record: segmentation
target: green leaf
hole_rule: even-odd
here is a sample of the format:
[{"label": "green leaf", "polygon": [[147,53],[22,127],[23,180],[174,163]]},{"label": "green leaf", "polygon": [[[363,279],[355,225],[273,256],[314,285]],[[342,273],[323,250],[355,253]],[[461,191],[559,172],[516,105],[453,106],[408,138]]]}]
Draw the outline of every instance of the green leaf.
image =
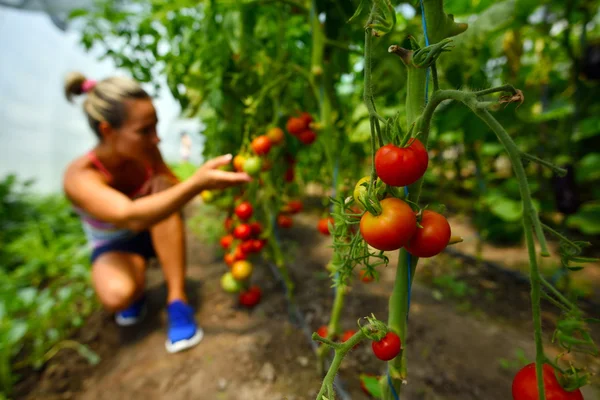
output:
[{"label": "green leaf", "polygon": [[567,270],[568,269],[571,271],[578,271],[583,269],[586,267],[580,266],[567,266]]},{"label": "green leaf", "polygon": [[590,138],[595,136],[600,135],[600,118],[596,117],[590,117],[579,121],[578,126],[578,130],[573,136],[574,141],[579,141]]},{"label": "green leaf", "polygon": [[589,182],[594,181],[600,179],[600,153],[589,153],[580,160],[578,168],[576,172],[577,180],[580,182]]},{"label": "green leaf", "polygon": [[492,213],[503,220],[509,222],[514,222],[519,221],[522,217],[522,206],[520,202],[504,197],[497,195],[490,195],[485,198],[485,201],[489,208]]},{"label": "green leaf", "polygon": [[361,0],[355,12],[351,18],[347,21],[350,22],[356,18],[362,13],[366,3],[367,3],[367,0]]},{"label": "green leaf", "polygon": [[28,325],[26,322],[17,320],[18,321],[14,321],[8,332],[8,338],[7,340],[10,347],[22,340],[26,334],[28,330]]},{"label": "green leaf", "polygon": [[583,233],[589,235],[595,235],[600,234],[600,203],[594,203],[590,202],[585,204],[579,209],[577,213],[572,215],[567,218],[567,227],[578,229]]},{"label": "green leaf", "polygon": [[68,19],[72,19],[88,15],[89,13],[89,11],[85,9],[73,9],[69,14]]},{"label": "green leaf", "polygon": [[360,380],[363,386],[369,394],[375,398],[381,398],[382,396],[378,378],[379,377],[375,376],[364,374],[360,374]]}]

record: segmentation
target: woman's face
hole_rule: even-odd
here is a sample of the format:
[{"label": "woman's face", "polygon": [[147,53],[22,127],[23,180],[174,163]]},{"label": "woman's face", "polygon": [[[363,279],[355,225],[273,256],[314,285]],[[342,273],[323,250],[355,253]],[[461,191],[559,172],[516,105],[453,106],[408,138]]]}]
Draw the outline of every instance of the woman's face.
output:
[{"label": "woman's face", "polygon": [[126,111],[126,119],[121,127],[113,129],[113,134],[106,138],[110,143],[113,148],[121,157],[135,160],[145,162],[151,161],[153,155],[160,140],[157,135],[157,127],[158,119],[152,101],[149,99],[133,99],[125,101]]}]

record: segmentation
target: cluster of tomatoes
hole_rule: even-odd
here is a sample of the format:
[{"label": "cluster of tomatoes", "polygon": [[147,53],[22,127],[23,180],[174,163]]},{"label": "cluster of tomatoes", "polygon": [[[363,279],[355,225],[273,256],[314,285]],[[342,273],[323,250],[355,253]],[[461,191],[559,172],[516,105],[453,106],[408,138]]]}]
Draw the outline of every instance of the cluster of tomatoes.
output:
[{"label": "cluster of tomatoes", "polygon": [[260,253],[266,243],[266,239],[260,237],[263,230],[261,224],[257,221],[251,221],[254,212],[253,207],[249,202],[243,201],[235,207],[233,215],[226,218],[225,227],[227,234],[220,239],[220,244],[226,251],[224,258],[225,263],[229,266],[230,270],[223,275],[221,279],[222,288],[226,291],[232,293],[239,293],[239,301],[240,305],[251,308],[260,303],[261,291],[257,286],[248,287],[248,283],[253,271],[253,265],[248,259],[251,255]]},{"label": "cluster of tomatoes", "polygon": [[[383,338],[378,341],[372,341],[371,345],[373,353],[379,360],[388,361],[393,359],[401,352],[401,341],[398,335],[391,331],[389,331]],[[356,332],[355,330],[345,330],[340,338],[341,342],[345,342],[351,338]],[[316,331],[318,335],[324,338],[328,338],[328,328],[326,325],[322,325]],[[333,335],[331,339],[335,340],[337,335]],[[356,349],[359,345],[355,345],[352,349]]]},{"label": "cluster of tomatoes", "polygon": [[[378,202],[378,207],[374,208],[364,204],[366,188],[362,184],[370,179],[366,177],[358,182],[354,192],[355,198],[359,204],[363,203],[367,208],[360,221],[360,231],[365,241],[376,250],[391,251],[404,247],[411,254],[418,257],[431,257],[437,255],[448,245],[451,235],[450,225],[444,216],[428,209],[416,213],[407,202],[393,196],[389,196]],[[378,149],[375,156],[375,170],[380,180],[389,186],[396,187],[403,187],[413,184],[423,176],[428,167],[428,154],[422,143],[418,139],[412,138],[404,148],[391,144],[385,145]]]},{"label": "cluster of tomatoes", "polygon": [[303,112],[296,116],[289,117],[289,118],[286,124],[286,128],[289,133],[293,136],[297,138],[300,142],[306,145],[310,145],[316,140],[317,136],[315,132],[312,128],[313,119],[311,115],[307,112]]}]

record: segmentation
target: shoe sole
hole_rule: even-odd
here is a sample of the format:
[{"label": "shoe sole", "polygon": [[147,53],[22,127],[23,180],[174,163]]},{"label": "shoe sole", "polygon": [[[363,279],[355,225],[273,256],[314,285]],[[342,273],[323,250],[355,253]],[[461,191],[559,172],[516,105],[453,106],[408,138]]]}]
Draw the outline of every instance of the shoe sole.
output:
[{"label": "shoe sole", "polygon": [[146,314],[146,307],[144,306],[138,317],[123,317],[119,315],[115,315],[115,321],[118,326],[125,327],[134,325],[138,323],[142,320],[143,320]]},{"label": "shoe sole", "polygon": [[196,333],[191,338],[178,341],[175,343],[173,343],[168,340],[166,341],[165,345],[167,352],[172,353],[176,353],[190,348],[195,346],[202,340],[204,333],[202,329],[198,327]]}]

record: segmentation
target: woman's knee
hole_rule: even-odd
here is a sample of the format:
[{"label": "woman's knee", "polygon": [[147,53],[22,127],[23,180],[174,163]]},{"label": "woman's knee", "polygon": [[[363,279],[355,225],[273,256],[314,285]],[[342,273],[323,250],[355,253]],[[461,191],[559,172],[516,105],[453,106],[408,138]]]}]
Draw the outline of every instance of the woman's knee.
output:
[{"label": "woman's knee", "polygon": [[97,294],[103,306],[111,311],[119,311],[128,307],[135,299],[138,294],[138,287],[135,281],[129,278],[123,278],[121,279],[112,279],[97,286]]}]

